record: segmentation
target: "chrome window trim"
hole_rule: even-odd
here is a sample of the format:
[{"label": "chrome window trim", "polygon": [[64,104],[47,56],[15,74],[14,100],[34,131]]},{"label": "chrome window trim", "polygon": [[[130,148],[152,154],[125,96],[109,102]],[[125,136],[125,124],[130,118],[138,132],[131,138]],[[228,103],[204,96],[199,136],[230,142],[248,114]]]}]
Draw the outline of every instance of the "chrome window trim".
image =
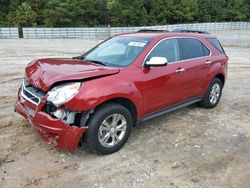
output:
[{"label": "chrome window trim", "polygon": [[181,62],[189,60],[194,60],[206,57],[210,57],[212,56],[212,52],[202,40],[196,37],[166,37],[168,38],[164,38],[157,42],[151,49],[147,54],[144,59],[142,66],[142,68],[146,68],[144,66],[147,58],[148,58],[149,55],[159,43],[166,40],[175,39],[181,39],[185,38],[183,39],[188,38],[195,39],[199,40],[209,51],[211,53],[207,56],[205,56],[194,58],[187,59],[171,62],[167,64],[170,64],[181,63]]},{"label": "chrome window trim", "polygon": [[[26,88],[23,80],[21,91],[21,96],[30,102],[36,105],[38,105],[39,104],[41,100],[40,97],[37,96],[26,89],[24,88]],[[40,101],[37,103],[33,101],[24,94],[23,90],[24,90],[29,93],[35,97]]]}]

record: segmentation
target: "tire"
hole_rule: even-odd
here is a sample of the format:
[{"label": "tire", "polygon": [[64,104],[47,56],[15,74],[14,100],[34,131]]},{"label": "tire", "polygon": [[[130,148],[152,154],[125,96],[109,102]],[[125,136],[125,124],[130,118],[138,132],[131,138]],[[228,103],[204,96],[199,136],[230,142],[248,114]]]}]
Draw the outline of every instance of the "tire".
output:
[{"label": "tire", "polygon": [[88,123],[88,128],[87,132],[85,136],[85,141],[89,147],[89,149],[98,154],[104,155],[113,153],[119,150],[126,142],[131,132],[132,126],[132,118],[130,113],[127,108],[121,105],[116,103],[110,102],[96,109],[96,110]]},{"label": "tire", "polygon": [[200,106],[201,106],[208,109],[216,107],[220,100],[222,92],[223,86],[221,80],[218,78],[213,78],[213,79],[210,84],[207,91],[206,92],[205,96],[204,96],[202,101],[200,102]]}]

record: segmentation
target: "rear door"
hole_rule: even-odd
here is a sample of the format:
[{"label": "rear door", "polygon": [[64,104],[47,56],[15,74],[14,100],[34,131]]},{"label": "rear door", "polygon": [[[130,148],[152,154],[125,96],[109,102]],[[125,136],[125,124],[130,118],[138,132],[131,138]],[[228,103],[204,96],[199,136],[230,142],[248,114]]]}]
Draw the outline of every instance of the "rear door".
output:
[{"label": "rear door", "polygon": [[180,73],[182,80],[182,82],[179,93],[180,92],[184,93],[183,94],[179,100],[179,101],[183,101],[187,100],[201,96],[204,89],[204,83],[206,79],[208,72],[209,65],[211,62],[211,53],[209,49],[204,45],[202,41],[196,38],[180,38],[179,41],[180,41],[180,45],[181,61],[180,66],[177,68],[184,70]]}]

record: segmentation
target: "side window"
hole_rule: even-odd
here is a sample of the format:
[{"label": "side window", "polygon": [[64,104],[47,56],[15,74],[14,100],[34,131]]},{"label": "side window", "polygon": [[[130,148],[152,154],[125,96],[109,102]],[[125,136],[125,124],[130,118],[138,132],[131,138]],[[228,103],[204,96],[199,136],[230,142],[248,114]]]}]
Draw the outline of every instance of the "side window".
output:
[{"label": "side window", "polygon": [[208,40],[210,44],[211,44],[218,50],[222,53],[226,53],[225,52],[220,43],[216,38],[209,38]]},{"label": "side window", "polygon": [[191,38],[185,38],[181,39],[182,46],[183,58],[184,59],[198,58],[199,57],[208,56],[210,52],[207,48],[200,40]]},{"label": "side window", "polygon": [[203,55],[205,56],[209,56],[210,54],[210,52],[208,48],[203,44],[202,43],[203,49]]},{"label": "side window", "polygon": [[152,58],[153,57],[165,57],[167,59],[168,63],[174,62],[180,60],[179,46],[178,41],[177,39],[167,39],[162,41],[151,51],[151,52],[148,57],[148,59]]}]

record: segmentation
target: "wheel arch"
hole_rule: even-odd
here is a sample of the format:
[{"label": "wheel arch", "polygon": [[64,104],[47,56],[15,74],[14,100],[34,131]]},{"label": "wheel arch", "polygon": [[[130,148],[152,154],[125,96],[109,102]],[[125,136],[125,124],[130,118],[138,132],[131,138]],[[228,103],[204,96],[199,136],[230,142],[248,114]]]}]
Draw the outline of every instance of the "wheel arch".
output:
[{"label": "wheel arch", "polygon": [[222,83],[222,87],[223,89],[226,79],[226,77],[224,73],[220,71],[216,71],[218,72],[213,72],[209,74],[208,74],[204,88],[202,95],[203,96],[204,96],[209,87],[209,86],[214,78],[216,78],[220,79],[220,80]]},{"label": "wheel arch", "polygon": [[112,98],[105,101],[104,101],[97,106],[96,107],[96,108],[100,108],[99,107],[104,105],[105,104],[110,103],[112,102],[117,103],[125,107],[126,108],[127,108],[131,115],[133,121],[133,125],[134,127],[137,123],[138,114],[136,106],[130,99],[123,97],[115,97],[117,98]]},{"label": "wheel arch", "polygon": [[222,88],[224,86],[225,82],[225,76],[221,73],[218,74],[213,77],[216,78],[220,79],[222,83]]}]

